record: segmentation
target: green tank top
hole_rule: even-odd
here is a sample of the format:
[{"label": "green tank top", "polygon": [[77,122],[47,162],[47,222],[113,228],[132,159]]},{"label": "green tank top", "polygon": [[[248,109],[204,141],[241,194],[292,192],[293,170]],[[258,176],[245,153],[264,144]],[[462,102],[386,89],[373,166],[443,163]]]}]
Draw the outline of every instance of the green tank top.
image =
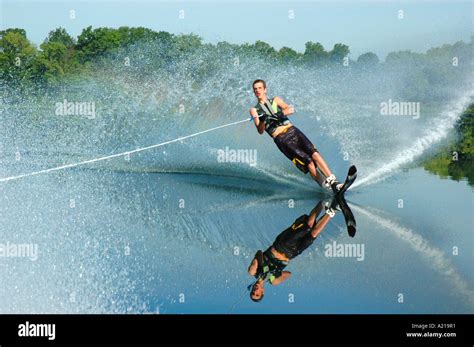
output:
[{"label": "green tank top", "polygon": [[272,99],[267,99],[266,103],[258,103],[255,107],[259,116],[263,116],[259,118],[265,122],[265,131],[271,136],[278,126],[286,125],[290,123],[288,118],[282,114],[282,110],[277,104],[273,97]]},{"label": "green tank top", "polygon": [[264,281],[268,281],[271,285],[274,280],[282,275],[282,272],[288,264],[288,262],[280,260],[274,257],[271,251],[271,247],[264,252],[260,252],[262,251],[257,252],[257,257],[258,265],[257,272],[255,277],[263,280]]}]

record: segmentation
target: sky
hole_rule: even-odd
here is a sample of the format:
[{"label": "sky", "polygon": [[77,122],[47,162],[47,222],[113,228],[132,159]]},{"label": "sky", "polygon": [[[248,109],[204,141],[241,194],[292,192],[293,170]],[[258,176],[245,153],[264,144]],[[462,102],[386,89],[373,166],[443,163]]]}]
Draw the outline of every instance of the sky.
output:
[{"label": "sky", "polygon": [[[295,0],[291,1],[271,0],[196,0],[179,1],[173,0],[103,0],[99,1],[77,0],[0,0],[0,22],[2,29],[17,27],[25,29],[30,40],[39,45],[50,31],[62,26],[73,36],[77,37],[86,26],[98,27],[143,26],[157,31],[164,30],[175,34],[184,33],[195,33],[202,37],[205,42],[216,43],[223,40],[233,43],[253,42],[263,40],[278,49],[285,45],[303,53],[306,41],[321,42],[328,51],[337,43],[347,44],[351,51],[350,57],[354,59],[366,52],[375,52],[382,60],[389,52],[408,49],[417,52],[424,52],[432,47],[461,40],[468,41],[473,34],[473,0],[432,1],[345,0]],[[401,19],[399,11],[403,11]]]}]

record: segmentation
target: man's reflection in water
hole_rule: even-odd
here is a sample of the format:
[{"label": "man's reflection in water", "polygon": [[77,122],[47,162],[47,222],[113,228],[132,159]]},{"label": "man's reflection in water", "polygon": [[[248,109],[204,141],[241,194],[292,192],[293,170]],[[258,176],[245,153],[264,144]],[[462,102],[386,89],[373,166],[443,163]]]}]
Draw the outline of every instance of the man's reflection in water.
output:
[{"label": "man's reflection in water", "polygon": [[[248,269],[248,273],[256,278],[256,282],[249,287],[250,293],[250,297],[253,301],[257,302],[263,299],[265,290],[264,284],[267,280],[271,285],[277,285],[283,282],[291,276],[291,272],[284,270],[289,263],[289,260],[294,258],[300,254],[310,246],[326,226],[336,212],[336,207],[329,202],[320,201],[312,211],[309,216],[305,214],[296,219],[294,223],[288,228],[278,235],[273,244],[264,252],[258,250]],[[316,221],[323,210],[325,211],[322,216]]]}]

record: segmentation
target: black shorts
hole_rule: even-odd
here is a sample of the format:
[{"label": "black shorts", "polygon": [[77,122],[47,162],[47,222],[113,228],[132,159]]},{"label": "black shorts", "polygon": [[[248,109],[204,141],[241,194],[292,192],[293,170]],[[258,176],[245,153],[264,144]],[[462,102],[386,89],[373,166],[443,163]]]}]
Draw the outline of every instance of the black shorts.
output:
[{"label": "black shorts", "polygon": [[307,224],[309,218],[306,214],[299,217],[290,228],[287,229],[278,235],[273,244],[273,246],[277,251],[286,255],[289,259],[293,259],[300,254],[305,250],[313,243],[315,239],[311,236],[311,229]]},{"label": "black shorts", "polygon": [[307,165],[312,161],[312,156],[317,150],[311,142],[299,129],[293,126],[283,133],[274,138],[274,141],[281,152],[288,158],[302,171],[306,174],[308,171]]}]

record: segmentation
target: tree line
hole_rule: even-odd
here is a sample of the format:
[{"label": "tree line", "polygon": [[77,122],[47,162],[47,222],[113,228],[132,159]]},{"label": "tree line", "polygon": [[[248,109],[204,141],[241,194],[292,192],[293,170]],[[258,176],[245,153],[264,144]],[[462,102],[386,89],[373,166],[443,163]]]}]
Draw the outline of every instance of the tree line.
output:
[{"label": "tree line", "polygon": [[[173,61],[184,54],[191,53],[200,48],[211,50],[223,49],[241,55],[256,55],[275,62],[321,67],[349,63],[362,67],[374,67],[381,63],[376,53],[368,52],[361,55],[354,61],[349,60],[350,49],[346,44],[338,43],[328,52],[320,42],[306,42],[304,52],[298,52],[291,48],[285,46],[277,50],[266,42],[258,41],[252,44],[247,43],[239,45],[219,41],[216,45],[204,43],[199,36],[192,34],[175,35],[164,31],[157,32],[144,27],[96,28],[90,26],[82,30],[78,38],[74,38],[63,28],[58,28],[50,32],[44,41],[37,47],[28,40],[25,30],[17,28],[12,28],[0,31],[0,75],[5,82],[24,81],[43,82],[47,83],[56,81],[64,76],[78,73],[94,64],[96,60],[107,53],[114,52],[141,42],[150,42],[159,43],[162,50],[159,57],[164,63]],[[455,53],[470,51],[473,46],[472,41],[468,44],[461,41],[451,45],[447,45],[430,50],[425,54],[415,53],[410,51],[392,52],[386,57],[385,64],[396,64],[421,61],[435,57],[451,56]]]}]

